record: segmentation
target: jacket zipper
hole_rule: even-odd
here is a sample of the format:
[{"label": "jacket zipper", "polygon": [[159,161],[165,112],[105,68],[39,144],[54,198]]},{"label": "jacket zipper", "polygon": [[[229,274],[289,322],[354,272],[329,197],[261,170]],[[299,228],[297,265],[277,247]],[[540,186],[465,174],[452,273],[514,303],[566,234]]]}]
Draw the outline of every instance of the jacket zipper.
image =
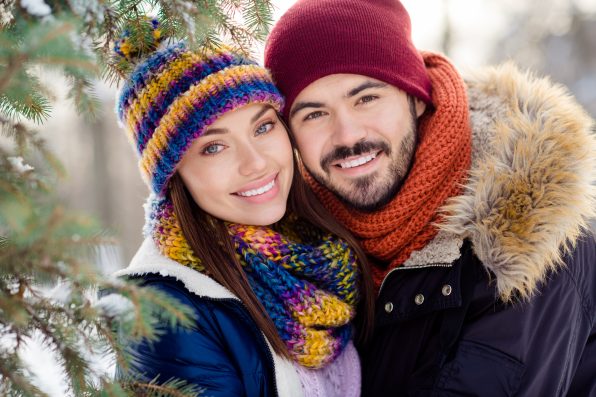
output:
[{"label": "jacket zipper", "polygon": [[386,281],[391,274],[396,271],[401,270],[412,269],[431,268],[435,268],[440,267],[444,268],[448,267],[452,267],[452,264],[442,263],[438,264],[430,264],[422,266],[409,266],[411,267],[403,266],[399,266],[393,269],[386,274],[380,286],[379,291],[377,297],[380,297],[381,293],[381,292]]}]

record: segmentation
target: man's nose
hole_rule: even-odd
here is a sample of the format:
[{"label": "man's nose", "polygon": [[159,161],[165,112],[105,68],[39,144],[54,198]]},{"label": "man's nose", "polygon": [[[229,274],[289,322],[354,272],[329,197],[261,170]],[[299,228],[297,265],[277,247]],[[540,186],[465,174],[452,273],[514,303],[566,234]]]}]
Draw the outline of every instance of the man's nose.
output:
[{"label": "man's nose", "polygon": [[253,144],[248,143],[241,146],[238,151],[239,161],[239,173],[244,176],[250,176],[256,174],[262,173],[262,171],[266,169],[267,164],[267,160],[264,154],[257,146]]},{"label": "man's nose", "polygon": [[333,144],[338,147],[344,146],[347,147],[353,147],[358,142],[363,140],[366,138],[367,134],[366,128],[360,124],[356,117],[350,114],[349,110],[345,110],[336,112],[333,122]]}]

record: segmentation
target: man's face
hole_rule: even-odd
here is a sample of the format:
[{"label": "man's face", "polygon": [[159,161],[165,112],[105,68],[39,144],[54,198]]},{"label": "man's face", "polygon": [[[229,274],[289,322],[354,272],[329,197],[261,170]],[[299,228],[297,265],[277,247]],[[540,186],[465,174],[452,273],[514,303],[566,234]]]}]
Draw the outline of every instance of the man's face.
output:
[{"label": "man's face", "polygon": [[398,191],[410,167],[416,147],[416,120],[423,112],[426,106],[421,101],[409,99],[406,93],[389,84],[366,76],[351,74],[332,74],[317,80],[308,86],[297,96],[290,112],[290,124],[304,165],[315,179],[353,207],[365,211],[374,211],[386,205]]}]

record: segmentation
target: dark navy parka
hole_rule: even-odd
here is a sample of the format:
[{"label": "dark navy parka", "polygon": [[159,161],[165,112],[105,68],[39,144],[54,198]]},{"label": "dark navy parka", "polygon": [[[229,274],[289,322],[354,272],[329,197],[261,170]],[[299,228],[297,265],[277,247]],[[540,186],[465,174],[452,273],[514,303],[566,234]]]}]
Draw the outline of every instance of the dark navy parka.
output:
[{"label": "dark navy parka", "polygon": [[549,275],[548,280],[540,286],[536,296],[528,302],[503,303],[496,299],[496,290],[489,280],[488,273],[466,242],[462,248],[462,256],[450,266],[440,266],[417,269],[402,268],[391,273],[385,282],[377,300],[376,327],[371,344],[361,349],[363,376],[363,396],[472,396],[491,397],[520,396],[568,396],[581,397],[596,396],[596,250],[593,235],[585,235],[579,241],[576,249],[565,260],[567,265]]},{"label": "dark navy parka", "polygon": [[[438,235],[419,251],[414,252],[402,266],[387,271],[377,299],[375,331],[370,343],[360,349],[363,372],[363,396],[382,396],[579,397],[596,397],[596,252],[593,228],[596,224],[596,125],[565,90],[544,79],[538,79],[521,72],[512,63],[479,71],[466,81],[472,133],[472,165],[461,194],[453,198],[441,209],[444,216]],[[387,265],[376,261],[375,266]]]}]

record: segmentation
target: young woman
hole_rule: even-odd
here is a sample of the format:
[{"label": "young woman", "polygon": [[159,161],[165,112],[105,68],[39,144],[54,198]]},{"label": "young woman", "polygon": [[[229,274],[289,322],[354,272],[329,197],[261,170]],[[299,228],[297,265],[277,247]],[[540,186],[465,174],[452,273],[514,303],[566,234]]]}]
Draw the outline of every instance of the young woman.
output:
[{"label": "young woman", "polygon": [[[116,110],[138,153],[141,172],[152,192],[146,206],[147,221],[144,230],[146,239],[129,266],[117,275],[141,279],[144,285],[155,287],[193,309],[197,321],[191,329],[170,329],[165,325],[160,341],[131,346],[135,370],[149,380],[158,375],[162,382],[174,377],[202,386],[207,396],[356,396],[360,394],[360,366],[352,339],[365,336],[371,324],[364,317],[354,321],[358,305],[363,313],[372,314],[373,297],[363,255],[348,233],[318,203],[300,175],[287,130],[278,115],[284,102],[266,70],[229,49],[194,52],[181,43],[154,51],[138,62],[122,90]],[[120,44],[118,51],[126,56],[130,46]]]}]

